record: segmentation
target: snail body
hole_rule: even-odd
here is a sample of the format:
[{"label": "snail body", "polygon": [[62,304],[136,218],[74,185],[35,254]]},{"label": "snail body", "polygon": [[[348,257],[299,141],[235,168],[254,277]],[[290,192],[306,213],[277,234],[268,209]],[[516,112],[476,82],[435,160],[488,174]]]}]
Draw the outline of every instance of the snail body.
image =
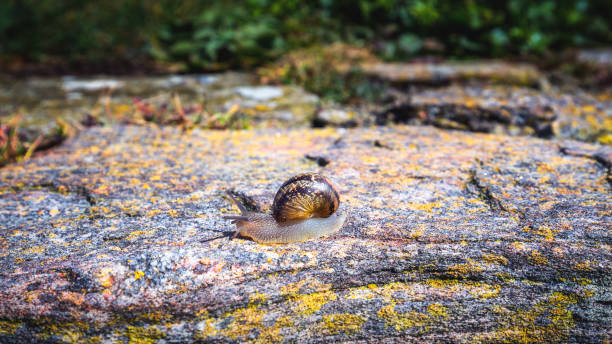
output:
[{"label": "snail body", "polygon": [[224,216],[224,218],[232,220],[236,225],[235,236],[249,237],[259,243],[288,243],[297,242],[319,237],[339,230],[346,219],[346,214],[337,212],[339,204],[339,194],[328,179],[321,175],[312,173],[307,173],[294,176],[285,182],[276,193],[272,207],[272,214],[249,212],[240,202],[230,195],[232,199],[241,211],[241,215]]}]

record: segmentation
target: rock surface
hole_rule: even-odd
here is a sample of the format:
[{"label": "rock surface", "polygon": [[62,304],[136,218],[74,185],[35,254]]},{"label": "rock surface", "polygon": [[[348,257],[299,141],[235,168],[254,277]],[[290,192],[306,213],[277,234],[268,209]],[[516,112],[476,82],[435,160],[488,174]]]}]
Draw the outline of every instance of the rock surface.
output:
[{"label": "rock surface", "polygon": [[450,86],[442,88],[420,90],[410,93],[407,100],[400,101],[388,108],[379,115],[379,121],[390,119],[396,122],[402,122],[431,124],[439,127],[491,133],[566,138],[612,144],[612,96],[606,93],[598,94],[579,93],[567,94],[550,92],[546,93],[526,88],[501,86],[473,87]]},{"label": "rock surface", "polygon": [[543,77],[535,66],[527,64],[516,64],[504,62],[488,61],[471,61],[469,62],[446,62],[438,64],[434,63],[380,63],[364,65],[363,68],[365,72],[371,75],[393,83],[404,84],[447,84],[454,81],[479,80],[497,83],[529,86],[538,84]]},{"label": "rock surface", "polygon": [[308,127],[312,122],[318,102],[318,97],[298,87],[285,86],[281,87],[258,86],[256,78],[252,74],[228,72],[221,74],[199,75],[180,75],[142,78],[134,77],[50,78],[18,80],[0,80],[0,122],[17,113],[22,113],[21,126],[28,133],[32,140],[39,135],[48,135],[56,128],[56,119],[77,127],[89,115],[102,118],[103,122],[118,124],[130,120],[134,117],[135,99],[156,109],[165,109],[173,106],[173,94],[178,94],[185,109],[202,105],[208,112],[225,112],[236,106],[240,112],[250,116],[255,127]]},{"label": "rock surface", "polygon": [[612,48],[606,48],[608,49],[588,50],[584,50],[580,51],[576,57],[577,61],[594,65],[595,66],[605,68],[612,68]]},{"label": "rock surface", "polygon": [[[376,341],[393,342],[607,342],[612,340],[612,204],[610,171],[612,159],[610,148],[574,142],[444,131],[428,127],[393,126],[388,128],[226,132],[202,131],[183,132],[172,128],[120,126],[89,129],[48,155],[0,169],[0,343],[61,342],[293,342]],[[263,246],[248,240],[224,237],[233,227],[219,215],[236,212],[224,192],[231,190],[267,211],[276,190],[287,177],[305,171],[319,171],[334,179],[341,194],[341,207],[350,217],[341,231],[329,237],[296,244]],[[323,169],[305,155],[323,157],[329,162]]]}]

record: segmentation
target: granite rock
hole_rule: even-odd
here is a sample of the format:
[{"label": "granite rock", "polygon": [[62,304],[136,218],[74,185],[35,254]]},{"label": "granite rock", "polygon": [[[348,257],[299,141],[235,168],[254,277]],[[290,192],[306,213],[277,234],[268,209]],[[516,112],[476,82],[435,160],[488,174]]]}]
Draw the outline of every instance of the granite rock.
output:
[{"label": "granite rock", "polygon": [[527,88],[502,86],[474,87],[463,87],[455,85],[436,89],[427,89],[413,91],[378,113],[378,120],[381,124],[388,121],[429,124],[444,128],[515,135],[530,135],[548,138],[569,138],[584,141],[593,141],[608,144],[612,143],[612,97],[608,93],[592,94],[582,92],[566,93],[542,92]]},{"label": "granite rock", "polygon": [[363,70],[369,75],[397,84],[425,84],[434,85],[447,84],[452,82],[476,80],[504,84],[530,86],[538,85],[543,77],[535,66],[527,64],[518,64],[492,60],[492,61],[448,62],[440,63],[370,63],[362,66]]},{"label": "granite rock", "polygon": [[[480,342],[606,342],[611,340],[612,254],[611,148],[576,142],[502,136],[398,125],[390,127],[347,129],[222,131],[181,131],[175,128],[123,126],[89,128],[45,156],[0,169],[0,343],[59,342],[126,342],[130,343],[181,342]],[[245,239],[229,239],[233,229],[220,215],[238,212],[225,194],[230,190],[267,212],[276,190],[288,176],[313,170],[331,177],[341,194],[341,208],[350,215],[342,230],[328,237],[289,245],[261,245]],[[324,156],[328,162],[323,168],[305,156]]]},{"label": "granite rock", "polygon": [[259,86],[255,76],[247,73],[227,72],[221,74],[199,75],[170,75],[161,77],[101,77],[77,78],[68,76],[61,78],[34,78],[18,80],[8,79],[0,79],[0,123],[18,113],[22,115],[20,123],[23,133],[30,142],[40,135],[51,136],[56,129],[56,121],[60,121],[78,129],[91,117],[98,118],[101,123],[118,124],[137,121],[135,114],[136,103],[144,104],[164,113],[174,106],[174,95],[178,95],[184,109],[203,108],[208,113],[226,112],[235,107],[251,119],[250,124],[255,127],[306,127],[311,125],[319,99],[318,97],[298,87],[286,86],[279,87]]}]

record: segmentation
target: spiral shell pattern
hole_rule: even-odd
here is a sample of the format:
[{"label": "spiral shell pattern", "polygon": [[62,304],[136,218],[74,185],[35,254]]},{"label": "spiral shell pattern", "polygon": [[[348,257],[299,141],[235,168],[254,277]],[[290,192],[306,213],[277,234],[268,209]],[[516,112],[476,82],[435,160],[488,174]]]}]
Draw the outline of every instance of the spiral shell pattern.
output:
[{"label": "spiral shell pattern", "polygon": [[295,176],[284,182],[276,194],[274,200],[272,207],[272,214],[278,223],[284,223],[288,221],[312,218],[326,218],[333,214],[338,208],[340,199],[337,191],[328,179],[320,174],[312,173],[308,173]]}]

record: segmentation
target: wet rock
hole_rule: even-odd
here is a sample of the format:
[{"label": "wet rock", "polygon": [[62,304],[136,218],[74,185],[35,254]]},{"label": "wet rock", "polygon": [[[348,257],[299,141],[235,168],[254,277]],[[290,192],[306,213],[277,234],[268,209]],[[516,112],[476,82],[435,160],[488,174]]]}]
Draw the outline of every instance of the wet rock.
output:
[{"label": "wet rock", "polygon": [[530,86],[537,85],[542,77],[537,68],[528,64],[517,64],[493,61],[472,61],[468,62],[422,63],[380,63],[364,65],[363,68],[365,72],[371,75],[396,84],[447,84],[454,81],[481,80],[495,83]]},{"label": "wet rock", "polygon": [[438,127],[483,132],[517,135],[532,135],[544,137],[570,138],[585,141],[593,141],[608,144],[612,142],[612,98],[605,94],[595,95],[578,92],[573,94],[545,93],[526,88],[510,87],[468,87],[453,86],[444,88],[423,90],[411,93],[407,100],[398,102],[379,114],[378,120],[381,124],[389,120],[400,122],[433,124]]},{"label": "wet rock", "polygon": [[[608,156],[600,147],[571,141],[554,141],[396,125],[392,128],[299,130],[209,131],[123,126],[89,128],[51,154],[0,169],[0,342],[116,341],[129,342],[245,342],[428,341],[479,342],[609,342],[612,253],[609,169],[594,156]],[[233,226],[220,215],[238,212],[225,193],[230,190],[268,211],[275,191],[288,176],[306,171],[318,171],[332,178],[341,194],[341,208],[350,215],[343,229],[328,237],[296,244],[263,246],[245,239],[228,239]],[[322,169],[303,157],[323,155],[330,161]]]}]

